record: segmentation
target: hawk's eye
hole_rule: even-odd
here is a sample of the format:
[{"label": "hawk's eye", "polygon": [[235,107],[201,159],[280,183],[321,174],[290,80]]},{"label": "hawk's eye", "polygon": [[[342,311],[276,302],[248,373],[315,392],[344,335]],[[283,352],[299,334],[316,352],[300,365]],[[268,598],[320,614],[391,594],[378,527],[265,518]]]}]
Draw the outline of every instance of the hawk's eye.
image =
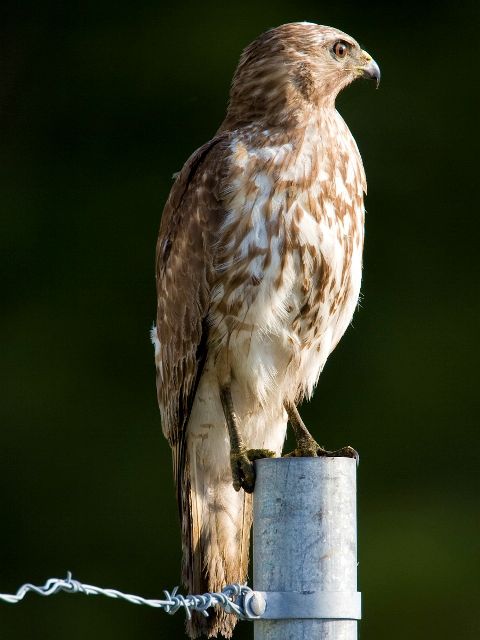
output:
[{"label": "hawk's eye", "polygon": [[336,57],[340,59],[345,57],[347,54],[349,46],[345,42],[341,41],[337,41],[334,45],[332,49],[333,52]]}]

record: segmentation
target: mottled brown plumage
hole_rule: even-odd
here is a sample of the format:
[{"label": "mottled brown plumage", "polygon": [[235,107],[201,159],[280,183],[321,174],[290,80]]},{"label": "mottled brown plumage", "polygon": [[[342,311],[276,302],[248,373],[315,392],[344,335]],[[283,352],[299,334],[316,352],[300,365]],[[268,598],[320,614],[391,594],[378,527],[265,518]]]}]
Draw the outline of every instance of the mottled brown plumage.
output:
[{"label": "mottled brown plumage", "polygon": [[[226,583],[246,581],[251,520],[251,496],[235,487],[251,490],[245,446],[235,443],[237,427],[247,447],[267,449],[280,456],[287,424],[287,408],[310,396],[327,358],[347,328],[357,303],[360,288],[363,233],[365,177],[356,144],[334,105],[337,93],[355,78],[364,75],[378,78],[378,67],[350,36],[331,28],[307,23],[292,23],[264,33],[244,51],[233,80],[227,117],[214,138],[193,154],[175,180],[163,213],[157,247],[157,319],[153,337],[156,355],[158,397],[164,433],[172,448],[183,541],[183,580],[190,592],[219,591]],[[217,611],[207,619],[197,616],[187,625],[191,638],[202,634],[231,636],[236,618]]]}]

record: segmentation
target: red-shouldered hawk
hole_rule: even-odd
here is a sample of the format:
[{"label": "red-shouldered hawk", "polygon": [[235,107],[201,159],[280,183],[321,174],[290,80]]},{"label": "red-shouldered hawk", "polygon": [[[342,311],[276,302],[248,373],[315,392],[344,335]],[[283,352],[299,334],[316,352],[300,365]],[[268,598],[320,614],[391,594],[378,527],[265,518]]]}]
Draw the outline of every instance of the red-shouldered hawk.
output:
[{"label": "red-shouldered hawk", "polygon": [[[226,118],[213,139],[192,155],[176,178],[163,213],[157,247],[156,268],[158,299],[156,327],[152,333],[155,348],[158,396],[164,434],[171,445],[183,536],[183,581],[191,594],[220,590],[228,583],[245,581],[247,575],[255,457],[281,454],[289,419],[298,441],[294,455],[328,455],[306,430],[295,405],[311,395],[327,359],[349,325],[359,297],[362,266],[365,176],[357,145],[335,106],[336,95],[357,77],[380,79],[379,67],[351,36],[335,29],[310,23],[292,23],[267,31],[245,49],[233,79]],[[230,638],[236,618],[216,610],[207,618],[196,616],[187,624],[190,636],[222,634]],[[355,455],[347,447],[336,454]]]}]

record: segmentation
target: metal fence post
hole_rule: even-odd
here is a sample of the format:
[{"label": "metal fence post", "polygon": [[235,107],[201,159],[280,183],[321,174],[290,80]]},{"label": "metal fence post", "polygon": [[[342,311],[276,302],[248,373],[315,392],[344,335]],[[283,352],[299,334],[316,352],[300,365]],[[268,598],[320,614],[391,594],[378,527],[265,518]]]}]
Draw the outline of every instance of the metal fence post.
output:
[{"label": "metal fence post", "polygon": [[360,595],[357,590],[356,471],[356,461],[348,458],[327,458],[289,458],[263,459],[256,462],[256,482],[254,494],[253,588],[265,597],[266,609],[262,618],[254,622],[254,640],[357,640],[357,621],[360,617]]}]

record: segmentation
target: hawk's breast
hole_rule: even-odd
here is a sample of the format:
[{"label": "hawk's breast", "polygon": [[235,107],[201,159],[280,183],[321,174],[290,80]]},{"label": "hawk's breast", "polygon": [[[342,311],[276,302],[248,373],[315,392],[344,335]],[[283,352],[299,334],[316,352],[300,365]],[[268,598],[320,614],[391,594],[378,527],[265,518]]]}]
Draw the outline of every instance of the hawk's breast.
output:
[{"label": "hawk's breast", "polygon": [[363,239],[363,201],[364,179],[363,168],[355,143],[339,115],[330,122],[327,135],[317,123],[295,138],[282,134],[249,136],[245,134],[232,143],[232,165],[227,212],[219,240],[217,279],[211,317],[217,349],[228,349],[235,375],[249,385],[256,397],[265,398],[272,392],[294,399],[311,393],[328,356],[348,326],[357,303],[360,289]]}]

